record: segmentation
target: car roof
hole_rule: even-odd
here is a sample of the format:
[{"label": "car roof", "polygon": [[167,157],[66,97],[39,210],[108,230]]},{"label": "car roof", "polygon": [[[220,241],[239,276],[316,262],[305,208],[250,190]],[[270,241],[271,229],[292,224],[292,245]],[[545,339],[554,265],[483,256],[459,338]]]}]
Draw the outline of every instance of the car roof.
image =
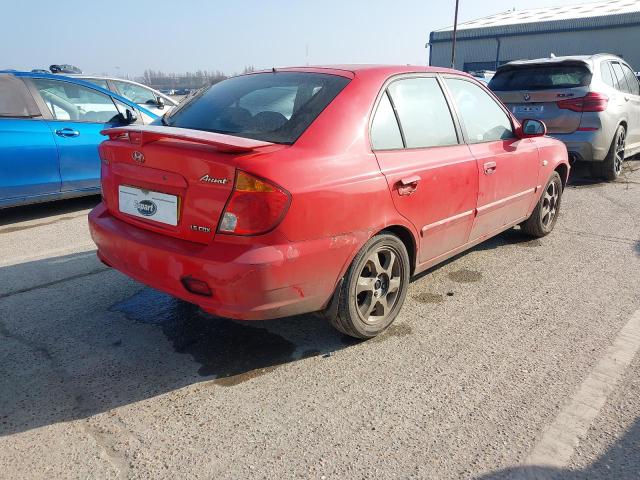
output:
[{"label": "car roof", "polygon": [[410,65],[361,64],[339,64],[335,65],[320,65],[308,66],[286,67],[275,67],[270,70],[264,70],[256,73],[262,73],[272,71],[293,71],[321,73],[329,73],[348,77],[352,78],[356,76],[360,77],[369,76],[389,76],[408,73],[453,73],[468,76],[468,74],[460,71],[442,67],[433,67]]},{"label": "car roof", "polygon": [[134,103],[128,99],[112,91],[104,89],[93,83],[85,81],[80,78],[76,78],[80,75],[53,74],[49,73],[28,72],[11,70],[0,70],[0,74],[8,74],[23,78],[38,78],[56,80],[61,80],[91,88],[115,98],[123,103],[140,110],[144,113],[152,118],[159,118],[158,115]]},{"label": "car roof", "polygon": [[572,62],[579,63],[583,63],[588,66],[591,66],[595,60],[610,58],[623,61],[624,60],[614,54],[602,53],[590,55],[557,56],[555,57],[546,57],[534,59],[518,60],[512,61],[499,67],[498,70],[503,70],[509,67],[515,67],[533,65],[568,63]]}]

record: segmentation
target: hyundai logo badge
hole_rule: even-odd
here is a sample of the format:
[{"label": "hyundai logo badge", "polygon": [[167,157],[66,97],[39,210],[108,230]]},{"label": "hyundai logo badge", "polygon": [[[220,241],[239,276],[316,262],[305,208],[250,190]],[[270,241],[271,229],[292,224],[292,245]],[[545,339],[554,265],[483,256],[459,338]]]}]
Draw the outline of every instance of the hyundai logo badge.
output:
[{"label": "hyundai logo badge", "polygon": [[144,155],[142,152],[138,151],[134,151],[132,154],[132,158],[135,162],[140,164],[144,163],[145,159]]}]

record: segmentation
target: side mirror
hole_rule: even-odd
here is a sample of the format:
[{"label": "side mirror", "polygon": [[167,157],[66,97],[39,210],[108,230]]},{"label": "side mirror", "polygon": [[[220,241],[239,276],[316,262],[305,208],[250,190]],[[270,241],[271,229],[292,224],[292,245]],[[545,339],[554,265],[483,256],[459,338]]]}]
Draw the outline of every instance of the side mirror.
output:
[{"label": "side mirror", "polygon": [[163,98],[159,96],[157,96],[156,99],[157,108],[160,109],[164,109],[165,105],[165,102]]},{"label": "side mirror", "polygon": [[521,133],[522,138],[527,138],[538,137],[543,136],[547,134],[547,128],[543,121],[532,119],[525,119],[522,123],[521,129],[522,135]]}]

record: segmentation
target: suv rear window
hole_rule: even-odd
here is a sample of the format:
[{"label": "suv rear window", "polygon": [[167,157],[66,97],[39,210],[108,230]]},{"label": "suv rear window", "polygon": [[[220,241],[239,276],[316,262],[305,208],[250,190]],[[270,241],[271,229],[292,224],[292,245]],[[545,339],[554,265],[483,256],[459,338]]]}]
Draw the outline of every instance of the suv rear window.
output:
[{"label": "suv rear window", "polygon": [[539,90],[580,87],[589,85],[591,81],[592,75],[586,66],[572,65],[532,65],[532,66],[509,68],[498,71],[489,83],[489,87],[495,91]]},{"label": "suv rear window", "polygon": [[327,74],[299,72],[276,72],[246,75],[227,79],[199,92],[163,117],[163,123],[170,126],[222,133],[271,142],[289,144],[295,142],[298,138],[349,82],[348,78]]}]

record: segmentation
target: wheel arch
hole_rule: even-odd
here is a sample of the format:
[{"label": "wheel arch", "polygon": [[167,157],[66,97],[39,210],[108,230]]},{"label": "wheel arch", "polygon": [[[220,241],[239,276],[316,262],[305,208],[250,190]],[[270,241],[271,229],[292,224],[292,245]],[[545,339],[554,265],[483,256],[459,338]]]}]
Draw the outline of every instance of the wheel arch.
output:
[{"label": "wheel arch", "polygon": [[392,225],[386,227],[373,235],[376,235],[382,233],[389,233],[398,237],[404,244],[409,256],[410,264],[410,275],[413,275],[415,270],[417,255],[417,243],[413,233],[406,227],[401,225]]},{"label": "wheel arch", "polygon": [[563,191],[566,186],[567,182],[568,182],[569,168],[565,163],[560,163],[555,167],[554,171],[558,173],[560,176],[562,183]]}]

